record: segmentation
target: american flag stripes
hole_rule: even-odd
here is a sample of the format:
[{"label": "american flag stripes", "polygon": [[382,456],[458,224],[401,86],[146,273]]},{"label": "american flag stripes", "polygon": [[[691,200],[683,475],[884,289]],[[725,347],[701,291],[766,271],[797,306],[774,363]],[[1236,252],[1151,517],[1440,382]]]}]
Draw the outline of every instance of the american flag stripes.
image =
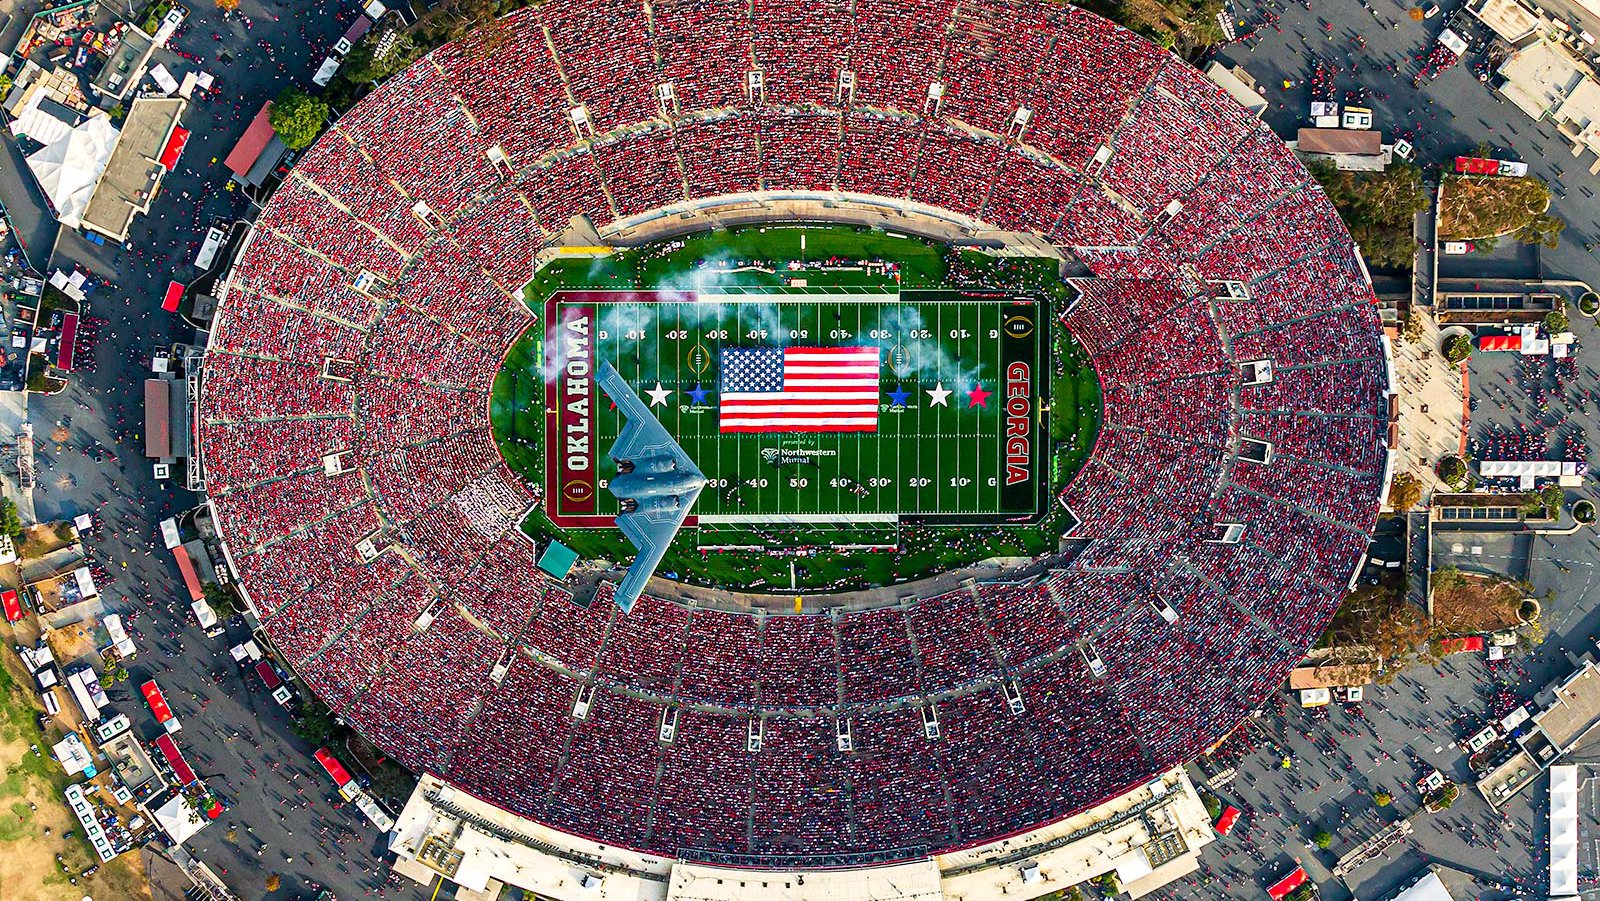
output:
[{"label": "american flag stripes", "polygon": [[720,431],[724,433],[833,432],[876,432],[878,422],[880,351],[877,347],[755,347],[722,349],[720,357]]}]

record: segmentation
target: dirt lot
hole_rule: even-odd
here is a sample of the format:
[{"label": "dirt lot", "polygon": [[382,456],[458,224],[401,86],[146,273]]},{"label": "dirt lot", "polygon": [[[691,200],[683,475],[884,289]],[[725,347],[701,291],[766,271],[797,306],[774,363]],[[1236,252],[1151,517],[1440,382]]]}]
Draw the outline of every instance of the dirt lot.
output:
[{"label": "dirt lot", "polygon": [[1442,240],[1470,240],[1513,232],[1549,207],[1549,192],[1542,182],[1531,177],[1449,176],[1445,180],[1440,202],[1438,232]]},{"label": "dirt lot", "polygon": [[1513,582],[1443,569],[1433,580],[1433,601],[1435,624],[1446,634],[1467,634],[1513,628],[1518,624],[1518,607],[1525,594],[1524,589]]},{"label": "dirt lot", "polygon": [[[4,664],[0,669],[0,899],[7,901],[77,901],[88,894],[98,901],[148,901],[150,896],[137,852],[126,854],[73,885],[55,858],[61,854],[72,873],[80,872],[98,860],[81,836],[81,828],[62,800],[61,791],[69,780],[49,756],[45,736],[40,734],[34,717],[38,711],[19,662],[10,649],[0,649]],[[29,747],[38,743],[42,754],[36,757]],[[10,645],[10,629],[0,630]],[[59,740],[59,730],[52,730],[51,740]],[[62,838],[71,829],[74,839]]]}]

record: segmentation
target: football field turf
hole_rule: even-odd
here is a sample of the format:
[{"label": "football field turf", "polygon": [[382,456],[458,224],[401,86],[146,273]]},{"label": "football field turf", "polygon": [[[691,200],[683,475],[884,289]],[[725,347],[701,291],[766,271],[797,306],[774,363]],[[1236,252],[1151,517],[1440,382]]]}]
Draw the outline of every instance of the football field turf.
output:
[{"label": "football field turf", "polygon": [[[700,524],[871,524],[909,520],[947,523],[1022,521],[1038,515],[1050,479],[1045,408],[1049,384],[1049,310],[1031,295],[1002,292],[905,291],[868,287],[721,288],[712,293],[629,291],[563,291],[546,303],[543,359],[515,361],[531,370],[517,382],[545,379],[547,513],[559,527],[608,527],[618,507],[604,484],[616,473],[607,454],[620,428],[619,416],[594,384],[593,373],[602,360],[612,362],[710,480],[693,511]],[[880,359],[874,408],[861,431],[733,432],[723,420],[722,399],[724,351],[737,348],[872,348]]]}]

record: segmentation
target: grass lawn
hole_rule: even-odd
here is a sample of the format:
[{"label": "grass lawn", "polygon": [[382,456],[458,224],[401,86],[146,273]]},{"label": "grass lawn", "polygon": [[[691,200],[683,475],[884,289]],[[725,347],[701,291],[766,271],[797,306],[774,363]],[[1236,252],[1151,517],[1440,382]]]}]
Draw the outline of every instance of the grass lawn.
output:
[{"label": "grass lawn", "polygon": [[[782,286],[789,283],[788,263],[796,261],[815,263],[833,260],[897,260],[898,279],[892,273],[837,269],[825,272],[816,269],[802,274],[814,283],[838,286],[897,285],[907,288],[943,286],[948,269],[943,247],[917,238],[892,236],[884,232],[840,226],[768,227],[717,230],[644,248],[628,249],[594,260],[556,260],[535,276],[526,293],[538,313],[548,295],[562,288],[692,288],[711,279],[718,285]],[[775,262],[784,272],[763,272],[760,268],[773,269]]]},{"label": "grass lawn", "polygon": [[[960,360],[966,373],[977,361],[981,387],[996,392],[986,409],[969,408],[965,393],[951,397],[957,408],[918,410],[915,421],[885,402],[878,433],[863,441],[857,436],[825,434],[800,443],[836,453],[816,465],[763,465],[759,451],[777,437],[718,435],[716,407],[689,403],[694,374],[680,369],[689,344],[706,344],[710,360],[718,359],[719,338],[733,345],[850,345],[870,334],[887,345],[906,340],[899,315],[920,303],[914,289],[1022,290],[1042,300],[1034,309],[1040,326],[1049,329],[1072,290],[1058,278],[1055,260],[1004,258],[846,226],[807,226],[716,231],[592,260],[557,260],[538,274],[526,293],[541,322],[515,341],[492,388],[491,419],[496,440],[512,469],[529,481],[544,485],[545,404],[542,362],[547,296],[559,289],[718,290],[780,289],[772,304],[738,302],[730,307],[771,309],[771,322],[746,330],[742,311],[733,321],[679,323],[670,303],[616,305],[649,315],[608,329],[595,304],[595,359],[610,359],[642,391],[659,381],[677,394],[656,412],[713,481],[694,512],[742,517],[784,513],[971,514],[992,519],[950,525],[910,522],[843,527],[833,524],[743,526],[725,523],[680,533],[660,566],[661,574],[691,583],[776,589],[811,589],[892,584],[990,556],[1032,555],[1056,547],[1064,523],[1049,498],[1087,460],[1101,421],[1100,389],[1092,368],[1074,340],[1059,332],[1046,337],[1033,360],[1033,404],[1049,399],[1049,440],[1030,469],[1030,485],[1046,478],[1052,490],[1030,496],[1025,509],[1044,514],[1032,524],[1004,521],[1022,511],[1014,497],[1004,505],[988,480],[1002,475],[1003,395],[995,329],[1002,327],[1004,301],[960,298],[949,322],[928,323],[928,310],[917,309],[914,337],[942,360]],[[634,548],[613,528],[559,527],[540,508],[523,525],[539,541],[559,539],[586,557],[626,563]],[[852,306],[820,296],[814,304],[797,295],[795,280],[821,295],[829,288],[914,291],[903,298]],[[595,404],[593,455],[602,459],[619,425],[602,399]],[[880,383],[886,392],[899,380],[914,397],[924,388],[918,375],[886,368]],[[898,541],[898,550],[834,551],[828,545],[852,543]],[[614,498],[596,491],[595,515],[614,513]],[[738,544],[740,551],[705,548]]]}]

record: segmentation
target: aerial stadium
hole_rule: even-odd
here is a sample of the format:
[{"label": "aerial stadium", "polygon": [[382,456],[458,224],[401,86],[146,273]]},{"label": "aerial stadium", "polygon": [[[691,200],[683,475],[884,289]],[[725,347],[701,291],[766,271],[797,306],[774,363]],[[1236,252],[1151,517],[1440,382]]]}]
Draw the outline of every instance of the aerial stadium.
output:
[{"label": "aerial stadium", "polygon": [[[1183,60],[1080,8],[1046,2],[658,2],[568,0],[518,12],[421,60],[374,91],[305,152],[263,211],[223,284],[198,399],[199,448],[210,505],[253,616],[296,676],[347,723],[422,779],[390,839],[407,876],[452,879],[469,898],[509,884],[549,897],[940,896],[1044,895],[1111,869],[1151,889],[1182,872],[1211,833],[1181,767],[1239,725],[1317,638],[1359,569],[1391,469],[1389,355],[1361,254],[1318,185],[1274,134]],[[626,428],[625,406],[655,418],[706,479],[642,596],[624,605],[612,592],[636,550],[619,532],[612,445]],[[779,412],[759,405],[810,370],[828,377]],[[599,372],[616,371],[639,403],[607,402]],[[551,566],[551,548],[571,550],[576,566]]]}]

